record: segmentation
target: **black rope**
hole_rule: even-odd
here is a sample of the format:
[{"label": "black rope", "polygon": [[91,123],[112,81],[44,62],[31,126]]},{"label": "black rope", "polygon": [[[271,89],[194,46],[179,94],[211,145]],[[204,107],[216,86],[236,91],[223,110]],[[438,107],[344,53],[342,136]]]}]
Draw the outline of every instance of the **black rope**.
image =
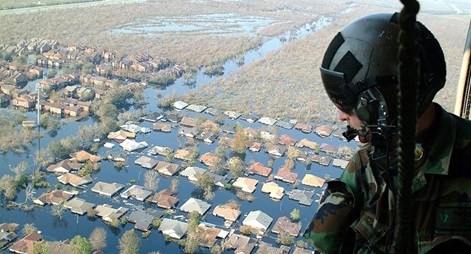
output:
[{"label": "black rope", "polygon": [[416,136],[417,110],[417,91],[419,76],[419,70],[418,45],[417,41],[418,33],[418,29],[416,25],[416,16],[419,10],[419,3],[414,0],[401,0],[404,6],[400,14],[399,23],[401,30],[399,36],[399,53],[398,51],[399,65],[398,116],[399,156],[398,164],[399,174],[399,183],[397,197],[398,210],[395,253],[417,253],[417,247],[414,241],[415,237],[412,233],[413,226],[412,213],[412,182],[414,167],[414,153]]}]

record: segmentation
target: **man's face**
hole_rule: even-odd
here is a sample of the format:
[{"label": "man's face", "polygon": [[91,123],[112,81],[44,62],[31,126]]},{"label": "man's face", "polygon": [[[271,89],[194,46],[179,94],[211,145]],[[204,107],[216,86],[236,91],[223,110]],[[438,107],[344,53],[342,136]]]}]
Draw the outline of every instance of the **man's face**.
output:
[{"label": "man's face", "polygon": [[351,111],[348,113],[342,112],[344,111],[339,110],[339,120],[346,122],[352,128],[358,130],[358,137],[360,142],[365,143],[369,142],[371,138],[371,136],[368,132],[368,128],[363,126],[365,125],[353,111]]}]

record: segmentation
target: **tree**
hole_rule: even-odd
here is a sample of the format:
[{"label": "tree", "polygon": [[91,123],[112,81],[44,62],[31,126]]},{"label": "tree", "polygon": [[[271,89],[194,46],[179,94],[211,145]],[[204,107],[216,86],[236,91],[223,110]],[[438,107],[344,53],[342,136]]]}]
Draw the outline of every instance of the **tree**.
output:
[{"label": "tree", "polygon": [[44,149],[40,150],[42,151],[37,151],[35,152],[34,163],[38,168],[44,167],[52,163],[54,159],[49,153],[49,152]]},{"label": "tree", "polygon": [[287,232],[282,231],[278,236],[277,240],[276,241],[281,244],[284,245],[289,246],[294,244],[294,236],[293,236]]},{"label": "tree", "polygon": [[13,176],[9,175],[3,175],[0,179],[0,190],[4,192],[3,193],[4,197],[10,200],[16,198],[17,194],[17,183]]},{"label": "tree", "polygon": [[301,217],[300,210],[298,208],[294,208],[291,212],[290,214],[291,220],[296,222],[297,220],[298,222]]},{"label": "tree", "polygon": [[34,225],[34,223],[30,224],[26,224],[24,225],[22,230],[22,234],[25,235],[25,236],[31,234],[29,233],[37,232],[38,230]]},{"label": "tree", "polygon": [[87,216],[91,218],[95,217],[98,213],[98,211],[96,209],[92,208],[91,208],[87,210]]},{"label": "tree", "polygon": [[[81,67],[81,72],[84,74],[91,74],[93,73],[94,65],[94,64],[90,62],[88,62],[84,63]],[[75,68],[79,68],[79,66],[78,66]]]},{"label": "tree", "polygon": [[64,158],[69,154],[60,141],[51,141],[48,145],[47,150],[48,152],[54,159],[55,160],[59,159]]},{"label": "tree", "polygon": [[28,184],[25,190],[25,200],[24,204],[27,204],[28,200],[32,200],[34,196],[35,192],[34,186],[32,184]]},{"label": "tree", "polygon": [[158,229],[158,228],[161,224],[161,222],[162,222],[160,218],[154,218],[152,221],[152,226],[153,228]]},{"label": "tree", "polygon": [[237,157],[231,157],[227,162],[227,167],[230,173],[236,178],[242,176],[245,171],[247,166],[246,165],[244,161],[241,158]]},{"label": "tree", "polygon": [[226,159],[227,150],[228,150],[226,145],[224,145],[220,143],[218,147],[216,147],[215,152],[216,156],[218,157],[220,161],[222,161]]},{"label": "tree", "polygon": [[[126,105],[127,104],[126,100],[132,98],[133,94],[131,93],[129,89],[124,89],[121,87],[117,86],[107,91],[105,99],[106,104],[111,104],[115,106],[117,107],[115,108],[120,108]],[[116,114],[115,118],[116,116],[117,118],[117,112]]]},{"label": "tree", "polygon": [[71,240],[69,248],[71,252],[71,253],[80,254],[90,254],[92,251],[92,246],[89,240],[85,237],[79,236],[81,235],[77,235]]},{"label": "tree", "polygon": [[240,209],[240,205],[239,204],[236,200],[232,199],[230,200],[224,205],[232,209],[238,210]]},{"label": "tree", "polygon": [[94,110],[95,115],[97,115],[100,119],[109,118],[115,119],[116,118],[118,114],[118,110],[116,106],[110,103],[106,103],[102,102],[103,103],[98,103]]},{"label": "tree", "polygon": [[96,227],[91,233],[89,237],[90,244],[92,245],[93,250],[102,250],[102,249],[106,248],[107,244],[106,240],[107,236],[106,230],[100,227]]},{"label": "tree", "polygon": [[110,219],[111,219],[109,223],[112,227],[117,228],[120,226],[120,221],[119,219],[115,217],[111,217]]},{"label": "tree", "polygon": [[178,192],[178,188],[179,182],[178,178],[173,178],[171,181],[170,189],[173,194],[176,194]]},{"label": "tree", "polygon": [[154,191],[157,190],[160,179],[158,177],[158,172],[154,170],[149,170],[145,172],[144,179],[145,179],[144,186],[145,188],[150,191]]},{"label": "tree", "polygon": [[125,163],[120,161],[116,161],[114,164],[114,167],[118,169],[118,170],[122,169],[125,165]]},{"label": "tree", "polygon": [[203,173],[200,178],[196,181],[196,185],[204,191],[204,198],[208,200],[213,198],[214,196],[213,190],[215,181],[215,178],[208,173]]},{"label": "tree", "polygon": [[244,154],[246,151],[246,147],[247,137],[241,125],[236,125],[236,127],[234,135],[234,142],[233,149],[236,153],[240,154]]},{"label": "tree", "polygon": [[62,202],[58,204],[54,204],[51,209],[51,214],[58,217],[60,219],[62,219],[62,217],[64,209],[63,202]]},{"label": "tree", "polygon": [[140,249],[140,239],[137,235],[133,229],[126,231],[123,235],[119,240],[119,246],[120,254],[138,254]]},{"label": "tree", "polygon": [[300,154],[300,151],[298,150],[293,146],[288,146],[287,153],[287,158],[288,158],[294,161]]},{"label": "tree", "polygon": [[25,161],[23,161],[18,164],[18,165],[14,167],[10,167],[10,169],[14,174],[15,172],[15,177],[17,178],[21,175],[25,173],[28,168],[28,163]]},{"label": "tree", "polygon": [[246,235],[250,235],[251,233],[251,227],[248,225],[242,225],[244,226],[240,226],[239,230],[242,234]]},{"label": "tree", "polygon": [[57,74],[57,70],[53,69],[49,69],[49,70],[46,75],[47,78],[49,79],[54,78]]},{"label": "tree", "polygon": [[222,254],[223,252],[223,247],[221,245],[217,244],[216,244],[212,246],[210,250],[211,254]]},{"label": "tree", "polygon": [[283,167],[288,169],[291,170],[295,167],[295,161],[292,159],[288,157],[287,157],[284,162],[284,163]]},{"label": "tree", "polygon": [[195,253],[198,249],[199,246],[202,242],[201,231],[202,230],[198,228],[198,226],[201,220],[201,216],[198,212],[194,211],[192,211],[189,215],[187,238],[184,249],[185,253]]},{"label": "tree", "polygon": [[43,242],[35,242],[33,245],[33,254],[49,254],[50,252],[50,243],[45,241],[41,241]]}]

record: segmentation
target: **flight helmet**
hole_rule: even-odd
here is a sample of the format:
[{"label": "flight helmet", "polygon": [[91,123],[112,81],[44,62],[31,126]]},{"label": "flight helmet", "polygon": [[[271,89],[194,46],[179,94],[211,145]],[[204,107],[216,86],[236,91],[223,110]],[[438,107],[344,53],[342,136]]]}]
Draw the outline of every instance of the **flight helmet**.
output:
[{"label": "flight helmet", "polygon": [[[352,22],[343,28],[332,40],[325,53],[320,70],[324,87],[329,97],[338,108],[344,112],[349,113],[353,111],[371,132],[383,135],[390,135],[396,132],[397,119],[398,59],[399,44],[398,40],[400,29],[398,22],[399,14],[385,14],[381,13],[364,16]],[[419,32],[418,38],[420,65],[420,80],[418,86],[418,111],[419,117],[431,103],[436,93],[444,86],[446,78],[446,66],[442,49],[432,33],[420,22],[416,22]]]}]

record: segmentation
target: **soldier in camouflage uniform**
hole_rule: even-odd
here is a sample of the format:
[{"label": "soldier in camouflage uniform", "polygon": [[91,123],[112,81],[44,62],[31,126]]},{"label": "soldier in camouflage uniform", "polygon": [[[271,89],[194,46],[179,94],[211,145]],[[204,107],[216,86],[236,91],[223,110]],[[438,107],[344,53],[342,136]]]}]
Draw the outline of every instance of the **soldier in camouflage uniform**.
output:
[{"label": "soldier in camouflage uniform", "polygon": [[[397,22],[398,14],[373,14],[361,18],[349,24],[333,39],[326,52],[320,70],[325,89],[330,98],[339,109],[339,119],[350,124],[344,135],[349,141],[356,136],[364,144],[353,157],[339,179],[329,181],[316,214],[303,235],[312,242],[320,253],[393,253],[396,236],[402,232],[397,232],[396,195],[398,185],[397,180],[397,70],[398,36],[400,28]],[[426,27],[417,21],[420,33],[418,39],[420,51],[420,78],[418,93],[418,110],[416,158],[412,185],[413,199],[412,205],[414,230],[413,234],[418,253],[471,253],[471,122],[446,112],[440,105],[432,102],[434,96],[445,84],[446,66],[442,50],[438,42]]]}]

